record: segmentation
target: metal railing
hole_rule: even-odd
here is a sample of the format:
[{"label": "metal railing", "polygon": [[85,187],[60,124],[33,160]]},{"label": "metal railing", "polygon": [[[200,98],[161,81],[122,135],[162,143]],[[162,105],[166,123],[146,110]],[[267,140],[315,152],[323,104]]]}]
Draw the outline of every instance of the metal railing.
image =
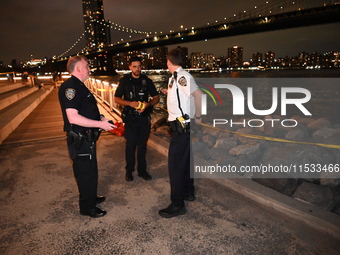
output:
[{"label": "metal railing", "polygon": [[117,88],[118,84],[111,83],[97,79],[93,78],[89,78],[84,83],[95,96],[103,103],[108,106],[110,110],[120,114],[122,112],[121,111],[116,103],[115,104],[114,98],[115,92]]}]

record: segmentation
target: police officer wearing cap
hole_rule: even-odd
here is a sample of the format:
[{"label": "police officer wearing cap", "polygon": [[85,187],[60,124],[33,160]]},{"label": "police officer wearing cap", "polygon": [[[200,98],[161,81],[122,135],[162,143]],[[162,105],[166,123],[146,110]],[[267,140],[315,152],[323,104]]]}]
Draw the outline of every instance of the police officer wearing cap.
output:
[{"label": "police officer wearing cap", "polygon": [[96,100],[90,91],[86,87],[83,82],[89,78],[90,69],[86,57],[82,56],[76,56],[69,59],[67,65],[67,70],[72,76],[62,84],[59,90],[58,94],[64,122],[64,129],[67,133],[67,142],[69,154],[73,162],[73,171],[77,182],[79,193],[79,200],[80,214],[96,218],[104,216],[106,212],[95,205],[104,202],[105,197],[97,197],[98,173],[96,151],[96,142],[100,133],[100,129],[108,131],[113,129],[114,125],[108,122],[106,118],[100,115]]},{"label": "police officer wearing cap", "polygon": [[[150,121],[150,113],[152,112],[153,106],[159,102],[159,95],[151,79],[141,73],[141,59],[137,57],[131,57],[129,64],[129,68],[131,72],[120,79],[119,84],[115,93],[115,102],[124,107],[122,114],[123,121],[125,124],[125,130],[124,134],[126,141],[126,148],[125,152],[126,164],[126,173],[125,177],[126,181],[133,181],[133,177],[132,173],[135,167],[135,155],[137,149],[137,168],[138,176],[143,178],[145,180],[149,180],[153,177],[147,172],[146,153],[146,144],[149,137],[151,124]],[[152,99],[149,101],[150,96]]]},{"label": "police officer wearing cap", "polygon": [[172,75],[169,81],[168,88],[161,91],[167,95],[168,121],[173,132],[169,147],[168,158],[168,163],[170,183],[171,193],[170,195],[171,203],[168,207],[159,211],[159,215],[165,218],[170,218],[187,213],[184,201],[195,201],[195,193],[194,180],[190,176],[190,160],[193,159],[190,150],[190,124],[193,129],[193,123],[201,123],[201,98],[202,92],[197,86],[193,77],[181,67],[183,62],[181,52],[177,49],[173,49],[168,53],[167,62],[168,69]]}]

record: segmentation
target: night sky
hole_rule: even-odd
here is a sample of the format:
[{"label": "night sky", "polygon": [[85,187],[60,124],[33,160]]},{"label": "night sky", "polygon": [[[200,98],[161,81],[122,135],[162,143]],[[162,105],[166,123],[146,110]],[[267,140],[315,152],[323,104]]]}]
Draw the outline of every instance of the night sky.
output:
[{"label": "night sky", "polygon": [[[64,52],[80,37],[84,30],[81,0],[0,0],[0,60],[7,64],[13,59],[20,61],[30,60],[32,54],[34,58],[58,56]],[[243,12],[253,10],[255,5],[262,6],[266,0],[174,0],[170,1],[148,0],[126,0],[122,1],[114,0],[104,0],[104,14],[106,19],[125,27],[142,31],[167,33],[171,30],[180,30],[181,25],[187,28],[204,26],[208,23],[212,24],[217,20],[221,20],[232,17],[234,13],[239,14]],[[244,60],[249,59],[253,53],[272,51],[276,53],[276,57],[295,56],[303,51],[310,53],[316,51],[322,53],[332,50],[340,51],[340,23],[331,24],[253,34],[186,44],[181,45],[189,48],[189,52],[199,52],[210,53],[218,56],[227,54],[227,48],[236,45],[244,47]],[[129,35],[125,32],[112,32],[112,42],[118,41],[122,38],[126,39]],[[170,50],[178,45],[169,45]],[[81,42],[75,49],[82,48]]]}]

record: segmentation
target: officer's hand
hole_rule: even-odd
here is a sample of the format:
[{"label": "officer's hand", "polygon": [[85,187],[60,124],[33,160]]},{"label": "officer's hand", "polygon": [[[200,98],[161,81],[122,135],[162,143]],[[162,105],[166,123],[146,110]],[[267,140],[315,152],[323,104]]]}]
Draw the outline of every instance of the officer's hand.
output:
[{"label": "officer's hand", "polygon": [[108,131],[114,129],[116,126],[113,124],[109,122],[107,121],[109,120],[103,120],[105,121],[101,121],[101,125],[100,128],[106,131]]},{"label": "officer's hand", "polygon": [[167,94],[168,93],[168,89],[164,88],[160,91],[164,94]]},{"label": "officer's hand", "polygon": [[143,113],[141,112],[145,111],[146,108],[149,107],[150,103],[146,102],[144,102],[144,108],[137,111],[140,113]]},{"label": "officer's hand", "polygon": [[131,101],[129,105],[131,107],[137,109],[139,105],[139,102],[135,101]]}]

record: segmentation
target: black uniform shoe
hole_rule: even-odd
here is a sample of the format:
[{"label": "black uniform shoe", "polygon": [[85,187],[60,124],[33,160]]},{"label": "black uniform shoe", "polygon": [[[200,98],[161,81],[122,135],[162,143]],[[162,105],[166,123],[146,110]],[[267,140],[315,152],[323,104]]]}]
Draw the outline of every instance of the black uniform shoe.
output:
[{"label": "black uniform shoe", "polygon": [[102,196],[98,196],[100,197],[96,197],[96,204],[99,204],[105,201],[106,199],[106,197]]},{"label": "black uniform shoe", "polygon": [[103,210],[97,207],[95,207],[89,210],[84,211],[80,211],[80,214],[83,215],[89,216],[93,218],[97,218],[102,217],[106,215],[106,211]]},{"label": "black uniform shoe", "polygon": [[133,177],[132,173],[128,172],[127,172],[125,176],[125,180],[129,182],[132,181],[133,181]]},{"label": "black uniform shoe", "polygon": [[172,204],[171,203],[168,207],[159,211],[159,215],[165,218],[170,218],[185,214],[187,211],[184,205],[182,206],[175,206]]},{"label": "black uniform shoe", "polygon": [[185,201],[195,201],[196,198],[194,194],[188,194],[190,195],[186,195],[184,198]]},{"label": "black uniform shoe", "polygon": [[150,175],[146,172],[142,172],[144,173],[138,173],[138,176],[143,178],[145,180],[151,180],[152,179],[151,175]]}]

